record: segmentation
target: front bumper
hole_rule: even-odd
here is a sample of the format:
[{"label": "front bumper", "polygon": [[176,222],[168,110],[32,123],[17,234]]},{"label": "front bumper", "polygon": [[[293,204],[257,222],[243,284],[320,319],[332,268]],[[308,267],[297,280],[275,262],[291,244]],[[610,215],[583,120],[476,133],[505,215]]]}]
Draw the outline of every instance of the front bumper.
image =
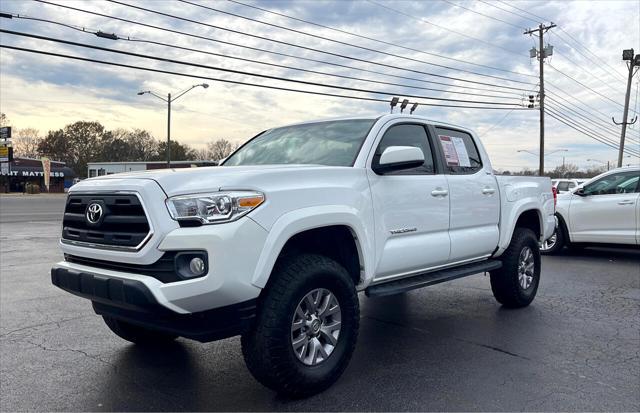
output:
[{"label": "front bumper", "polygon": [[182,314],[172,311],[158,302],[149,288],[142,282],[138,280],[113,278],[94,274],[89,271],[78,271],[61,267],[54,267],[51,271],[51,279],[53,284],[66,291],[84,298],[90,299],[97,314],[114,317],[140,326],[170,333],[203,342],[213,341],[241,334],[250,329],[256,313],[256,299],[249,300],[231,305],[194,313]]}]

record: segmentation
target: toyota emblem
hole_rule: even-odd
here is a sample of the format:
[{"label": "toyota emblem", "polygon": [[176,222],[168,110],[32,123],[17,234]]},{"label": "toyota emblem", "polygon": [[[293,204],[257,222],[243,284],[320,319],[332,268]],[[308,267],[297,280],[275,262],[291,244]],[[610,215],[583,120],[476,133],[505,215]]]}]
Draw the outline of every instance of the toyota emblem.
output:
[{"label": "toyota emblem", "polygon": [[103,214],[103,210],[102,206],[98,203],[92,203],[88,205],[86,212],[86,219],[89,223],[93,224],[97,224],[100,220]]}]

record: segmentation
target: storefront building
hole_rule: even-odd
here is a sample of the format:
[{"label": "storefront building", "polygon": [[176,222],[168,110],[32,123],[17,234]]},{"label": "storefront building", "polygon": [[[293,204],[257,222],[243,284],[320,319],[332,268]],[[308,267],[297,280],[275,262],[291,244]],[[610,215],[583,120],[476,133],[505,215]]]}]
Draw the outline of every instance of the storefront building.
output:
[{"label": "storefront building", "polygon": [[[0,191],[5,192],[25,192],[28,184],[39,186],[41,192],[47,192],[45,184],[43,164],[41,160],[37,159],[15,157],[12,162],[5,164],[0,172]],[[51,161],[49,185],[49,192],[61,193],[66,191],[73,183],[75,176],[74,170],[66,166],[64,162]]]}]

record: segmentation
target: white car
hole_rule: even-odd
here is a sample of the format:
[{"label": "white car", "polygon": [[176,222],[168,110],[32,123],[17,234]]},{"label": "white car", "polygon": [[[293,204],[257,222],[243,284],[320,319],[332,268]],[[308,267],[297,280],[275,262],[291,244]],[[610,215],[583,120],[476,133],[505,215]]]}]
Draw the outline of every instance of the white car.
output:
[{"label": "white car", "polygon": [[494,177],[489,159],[479,139],[469,129],[416,116],[396,115],[311,122],[272,129],[259,134],[229,156],[221,166],[117,174],[84,180],[71,188],[66,204],[60,245],[66,258],[51,269],[52,284],[89,300],[109,328],[121,338],[142,345],[158,345],[180,336],[204,342],[242,334],[242,352],[250,372],[258,381],[281,393],[299,397],[320,392],[332,384],[345,369],[355,347],[359,322],[358,291],[373,297],[394,294],[488,271],[494,298],[507,307],[526,307],[536,296],[540,274],[539,243],[554,231],[554,198],[548,177]]},{"label": "white car", "polygon": [[590,244],[640,245],[640,231],[639,227],[640,219],[640,167],[624,167],[608,171],[588,181],[581,186],[568,193],[559,195],[557,199],[557,228],[553,235],[543,243],[541,249],[544,254],[554,254],[560,252],[564,246]]},{"label": "white car", "polygon": [[563,193],[568,192],[576,188],[586,181],[585,180],[575,179],[553,179],[552,182],[553,187],[556,188],[557,193],[559,194]]}]

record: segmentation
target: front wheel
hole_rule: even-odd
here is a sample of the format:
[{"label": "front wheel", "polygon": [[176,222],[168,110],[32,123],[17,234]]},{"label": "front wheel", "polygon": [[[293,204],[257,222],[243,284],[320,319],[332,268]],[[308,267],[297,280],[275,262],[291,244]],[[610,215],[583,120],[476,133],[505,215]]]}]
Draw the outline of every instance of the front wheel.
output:
[{"label": "front wheel", "polygon": [[345,370],[355,347],[359,323],[359,304],[353,281],[346,270],[333,260],[320,255],[305,254],[284,259],[274,269],[273,278],[261,301],[255,328],[241,337],[242,350],[248,369],[259,382],[279,393],[292,397],[306,397],[323,391],[335,382]]},{"label": "front wheel", "polygon": [[506,307],[515,308],[528,306],[535,298],[539,284],[541,264],[540,251],[538,241],[532,230],[525,228],[516,228],[512,237],[510,245],[501,257],[502,268],[490,272],[491,286],[495,299]]}]

